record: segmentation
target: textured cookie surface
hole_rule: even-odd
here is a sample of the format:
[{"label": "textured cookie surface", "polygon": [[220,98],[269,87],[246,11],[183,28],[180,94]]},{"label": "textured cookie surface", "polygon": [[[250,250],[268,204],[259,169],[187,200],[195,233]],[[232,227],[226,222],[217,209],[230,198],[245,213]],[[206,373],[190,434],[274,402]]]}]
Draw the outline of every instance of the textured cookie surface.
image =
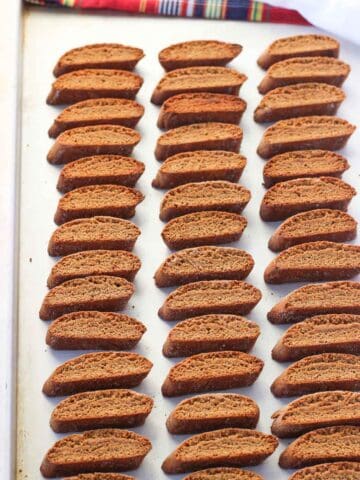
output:
[{"label": "textured cookie surface", "polygon": [[236,182],[238,181],[246,165],[246,158],[238,153],[218,150],[199,150],[197,151],[180,153],[166,159],[159,169],[155,179],[153,180],[152,185],[157,188],[170,188],[190,182],[199,182],[213,180],[222,180]]},{"label": "textured cookie surface", "polygon": [[218,468],[212,468],[192,473],[186,476],[183,480],[264,480],[256,473],[251,471],[228,467],[220,467]]},{"label": "textured cookie surface", "polygon": [[93,472],[123,471],[138,468],[144,458],[151,449],[151,442],[146,438],[136,433],[125,430],[115,429],[101,429],[97,430],[91,430],[80,434],[76,434],[65,437],[56,442],[50,450],[46,454],[41,466],[41,472],[44,477],[48,478],[71,475],[80,473]]},{"label": "textured cookie surface", "polygon": [[162,232],[162,237],[164,241],[169,248],[176,249],[206,245],[213,245],[233,242],[239,239],[247,225],[247,221],[243,216],[233,213],[217,211],[203,211],[185,215],[171,220],[164,228]]},{"label": "textured cookie surface", "polygon": [[134,99],[142,85],[143,81],[140,76],[128,71],[122,70],[100,69],[83,69],[67,73],[60,76],[53,82],[51,90],[47,98],[47,103],[52,105],[67,104],[71,104],[88,99],[101,98],[121,98]]},{"label": "textured cookie surface", "polygon": [[318,480],[327,480],[330,478],[333,480],[360,480],[360,463],[354,462],[335,462],[333,463],[326,463],[309,467],[306,467],[294,473],[288,480],[314,480],[315,477]]},{"label": "textured cookie surface", "polygon": [[329,282],[317,285],[307,285],[295,290],[289,294],[273,307],[268,314],[268,319],[273,323],[286,323],[297,322],[314,315],[343,313],[356,314],[360,314],[360,283],[356,282],[342,281],[337,282]]},{"label": "textured cookie surface", "polygon": [[323,392],[307,395],[295,400],[272,415],[273,421],[271,429],[272,433],[280,438],[293,437],[314,429],[322,427],[341,425],[360,425],[360,393],[343,391],[331,391],[329,392]]},{"label": "textured cookie surface", "polygon": [[357,231],[357,223],[354,218],[345,212],[331,209],[317,209],[294,215],[283,222],[273,234],[269,241],[268,245],[270,249],[276,252],[295,245],[308,242],[326,240],[324,241],[343,242],[352,240],[356,237]]},{"label": "textured cookie surface", "polygon": [[50,421],[50,425],[55,432],[69,432],[95,428],[118,427],[123,427],[127,428],[142,425],[152,409],[153,405],[153,400],[147,396],[130,390],[122,389],[105,390],[79,393],[71,396],[60,402],[55,408],[52,413]]},{"label": "textured cookie surface", "polygon": [[260,374],[263,367],[263,362],[258,358],[243,352],[229,351],[223,351],[221,352],[215,352],[203,353],[192,356],[180,362],[171,368],[167,377],[162,386],[162,392],[164,396],[170,397],[188,394],[189,393],[244,387],[252,385]]},{"label": "textured cookie surface", "polygon": [[135,127],[142,116],[144,112],[144,107],[133,100],[117,98],[103,98],[99,99],[90,99],[79,102],[66,108],[57,116],[49,130],[49,137],[56,137],[62,132],[69,129],[88,125],[109,124],[122,125],[128,127]]},{"label": "textured cookie surface", "polygon": [[152,367],[152,363],[144,357],[136,353],[122,352],[95,352],[81,355],[70,360],[57,367],[46,381],[43,387],[43,392],[49,396],[53,396],[64,395],[102,389],[117,388],[127,388],[139,385],[144,378],[148,375]]},{"label": "textured cookie surface", "polygon": [[289,445],[281,455],[279,461],[279,465],[283,468],[297,468],[327,462],[341,461],[360,462],[360,427],[352,426],[337,426],[319,429],[306,433]]},{"label": "textured cookie surface", "polygon": [[297,150],[306,149],[314,149],[337,150],[343,147],[355,130],[356,127],[345,120],[337,117],[322,115],[324,116],[305,116],[297,118],[292,118],[284,120],[280,120],[266,130],[258,147],[257,152],[262,158],[268,158],[281,153]]},{"label": "textured cookie surface", "polygon": [[212,280],[191,283],[180,287],[171,293],[167,298],[159,311],[159,316],[165,320],[179,320],[200,315],[212,313],[226,313],[244,315],[250,312],[257,304],[261,298],[261,292],[255,287],[245,282],[236,280]]},{"label": "textured cookie surface", "polygon": [[141,231],[136,225],[129,221],[113,217],[95,216],[94,217],[74,220],[58,227],[52,235],[49,242],[48,249],[49,256],[60,256],[87,250],[102,249],[115,250],[119,249],[131,251]]},{"label": "textured cookie surface", "polygon": [[240,214],[250,200],[251,195],[249,190],[242,186],[234,183],[222,181],[210,181],[206,182],[190,183],[176,187],[168,191],[164,196],[160,206],[160,219],[167,221],[175,217],[190,213],[207,210],[214,211],[218,210],[239,213]]},{"label": "textured cookie surface", "polygon": [[125,350],[133,348],[140,340],[142,336],[146,331],[146,327],[139,321],[127,315],[109,312],[87,311],[81,311],[63,315],[55,320],[49,327],[46,338],[46,343],[55,349],[82,349]]},{"label": "textured cookie surface", "polygon": [[167,473],[180,473],[209,467],[257,465],[274,452],[278,444],[277,439],[273,436],[252,430],[231,428],[202,433],[189,438],[179,445],[175,451],[163,462],[162,469]]},{"label": "textured cookie surface", "polygon": [[92,44],[70,50],[60,57],[54,69],[54,75],[58,76],[68,72],[85,68],[104,68],[117,69],[132,70],[136,64],[144,55],[142,49],[115,43],[105,43],[101,44]]},{"label": "textured cookie surface", "polygon": [[177,405],[168,418],[166,424],[170,433],[178,434],[191,433],[213,430],[219,428],[232,427],[255,428],[259,417],[259,409],[256,403],[248,397],[237,394],[232,394],[228,393],[222,394],[207,394],[194,397],[184,400]]},{"label": "textured cookie surface", "polygon": [[262,201],[260,209],[260,216],[265,221],[276,221],[285,219],[295,214],[306,211],[322,208],[327,208],[345,211],[352,198],[356,195],[356,190],[351,186],[338,178],[332,177],[321,177],[317,178],[300,178],[279,183],[271,187],[265,194]]},{"label": "textured cookie surface", "polygon": [[45,297],[42,304],[39,315],[42,320],[52,320],[64,314],[84,310],[116,311],[124,308],[134,292],[134,285],[124,278],[106,275],[95,275],[91,276],[69,280],[51,289]]},{"label": "textured cookie surface", "polygon": [[325,354],[314,355],[304,358],[296,362],[286,369],[273,383],[271,387],[271,392],[278,397],[283,397],[330,390],[349,390],[351,391],[360,389],[360,358],[355,355],[339,353],[323,353]]},{"label": "textured cookie surface", "polygon": [[182,126],[170,130],[160,136],[156,144],[155,155],[158,161],[162,161],[169,157],[178,153],[203,149],[210,150],[222,150],[234,152],[239,151],[243,135],[242,129],[236,125],[226,123],[214,122],[206,122]]},{"label": "textured cookie surface", "polygon": [[308,355],[331,352],[360,354],[360,315],[348,314],[329,314],[325,315],[316,315],[301,322],[289,328],[280,339],[272,351],[272,355],[275,360],[282,361],[286,361],[297,360]]},{"label": "textured cookie surface", "polygon": [[164,355],[169,357],[186,356],[204,352],[227,350],[232,350],[249,351],[256,341],[260,333],[260,327],[255,323],[237,315],[215,314],[211,314],[190,318],[179,323],[170,331],[163,348]]},{"label": "textured cookie surface", "polygon": [[225,65],[239,55],[242,50],[242,46],[238,44],[227,43],[215,40],[193,40],[172,45],[160,51],[159,56],[159,61],[166,71],[179,68],[195,66],[208,66],[210,65],[221,66]]},{"label": "textured cookie surface", "polygon": [[134,477],[129,476],[118,473],[86,473],[84,474],[80,474],[75,476],[67,477],[67,480],[134,480]]},{"label": "textured cookie surface", "polygon": [[156,104],[162,104],[164,101],[172,96],[183,93],[196,93],[200,92],[219,93],[238,95],[241,85],[246,81],[247,77],[233,69],[224,67],[210,66],[202,66],[198,67],[192,67],[177,69],[166,74],[157,85],[151,97],[151,101]]}]

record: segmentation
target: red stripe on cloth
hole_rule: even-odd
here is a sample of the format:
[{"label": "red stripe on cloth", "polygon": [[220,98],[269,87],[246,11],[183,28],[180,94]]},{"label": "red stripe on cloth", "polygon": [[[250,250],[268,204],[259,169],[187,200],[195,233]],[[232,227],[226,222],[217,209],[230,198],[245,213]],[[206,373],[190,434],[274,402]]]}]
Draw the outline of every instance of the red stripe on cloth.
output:
[{"label": "red stripe on cloth", "polygon": [[275,23],[301,24],[306,25],[311,25],[301,14],[294,10],[287,9],[278,7],[274,7],[264,3],[263,20],[264,21]]}]

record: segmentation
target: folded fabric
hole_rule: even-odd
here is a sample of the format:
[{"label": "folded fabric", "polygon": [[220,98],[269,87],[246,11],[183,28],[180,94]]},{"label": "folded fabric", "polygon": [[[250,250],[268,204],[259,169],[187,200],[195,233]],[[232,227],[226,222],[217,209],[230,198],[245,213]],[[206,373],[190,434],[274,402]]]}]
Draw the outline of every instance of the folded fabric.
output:
[{"label": "folded fabric", "polygon": [[48,6],[58,6],[78,8],[101,9],[112,9],[135,13],[142,13],[156,15],[187,17],[257,21],[280,23],[307,24],[308,23],[297,11],[271,6],[266,3],[250,0],[25,0],[29,3]]}]

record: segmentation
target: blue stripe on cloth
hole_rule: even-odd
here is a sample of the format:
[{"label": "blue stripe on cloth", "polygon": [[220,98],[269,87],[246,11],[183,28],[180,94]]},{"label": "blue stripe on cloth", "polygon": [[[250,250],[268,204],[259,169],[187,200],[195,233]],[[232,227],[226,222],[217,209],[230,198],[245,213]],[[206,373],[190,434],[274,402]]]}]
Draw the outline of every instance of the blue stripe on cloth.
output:
[{"label": "blue stripe on cloth", "polygon": [[226,11],[226,17],[227,19],[238,20],[247,20],[248,12],[249,8],[251,4],[251,0],[228,0]]}]

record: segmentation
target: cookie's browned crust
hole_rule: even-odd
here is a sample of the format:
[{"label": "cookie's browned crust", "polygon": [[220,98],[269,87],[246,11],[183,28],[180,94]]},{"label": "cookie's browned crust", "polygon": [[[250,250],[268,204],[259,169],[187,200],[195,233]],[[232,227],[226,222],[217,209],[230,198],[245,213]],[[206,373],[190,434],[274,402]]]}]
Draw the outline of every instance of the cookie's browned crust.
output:
[{"label": "cookie's browned crust", "polygon": [[325,463],[309,467],[304,468],[292,474],[289,480],[314,480],[315,475],[318,480],[327,480],[330,478],[333,480],[358,480],[360,477],[360,463],[356,462],[336,462],[332,463]]},{"label": "cookie's browned crust", "polygon": [[97,472],[99,473],[90,473],[80,474],[75,476],[67,477],[67,480],[135,480],[134,477],[117,473],[101,473]]},{"label": "cookie's browned crust", "polygon": [[224,467],[220,467],[216,468],[212,468],[195,472],[188,475],[183,480],[263,480],[263,477],[252,471],[244,470],[238,468]]}]

